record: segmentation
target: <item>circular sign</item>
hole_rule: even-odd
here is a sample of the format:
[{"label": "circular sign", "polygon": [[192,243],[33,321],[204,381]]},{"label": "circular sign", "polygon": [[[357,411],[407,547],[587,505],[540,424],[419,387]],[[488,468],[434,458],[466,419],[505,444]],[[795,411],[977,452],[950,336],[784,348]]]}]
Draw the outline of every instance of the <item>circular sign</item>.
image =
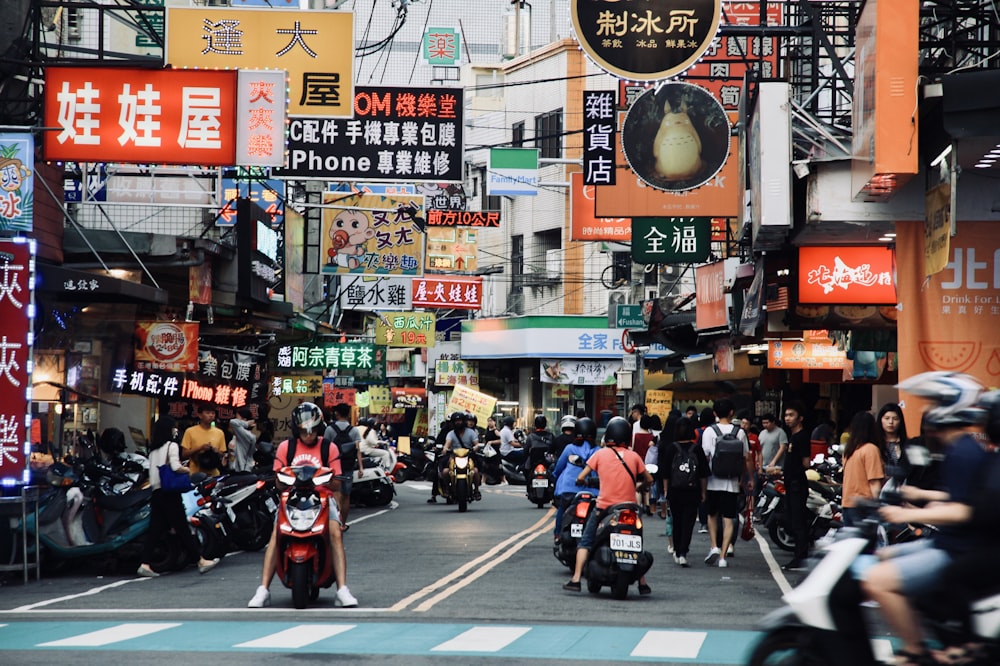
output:
[{"label": "circular sign", "polygon": [[156,361],[165,362],[171,362],[180,359],[186,352],[188,342],[183,329],[175,324],[167,322],[159,322],[149,327],[146,343],[146,348]]},{"label": "circular sign", "polygon": [[671,82],[645,92],[631,106],[623,124],[621,136],[624,154],[630,167],[643,182],[659,190],[681,192],[699,187],[712,179],[725,163],[729,155],[731,127],[729,119],[722,105],[708,90],[692,84]]},{"label": "circular sign", "polygon": [[692,66],[707,50],[715,37],[721,18],[721,0],[646,0],[641,3],[628,3],[617,0],[571,0],[571,15],[574,29],[581,47],[593,62],[613,75],[634,81],[656,81],[676,76]]}]

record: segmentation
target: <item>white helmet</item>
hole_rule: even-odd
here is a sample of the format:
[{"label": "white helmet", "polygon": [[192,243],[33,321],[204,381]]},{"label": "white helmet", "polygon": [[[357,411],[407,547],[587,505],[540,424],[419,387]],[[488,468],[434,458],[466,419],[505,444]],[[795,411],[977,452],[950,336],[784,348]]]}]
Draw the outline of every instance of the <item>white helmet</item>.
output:
[{"label": "white helmet", "polygon": [[974,378],[965,374],[942,371],[932,371],[918,374],[898,383],[897,388],[935,403],[923,414],[923,423],[932,427],[958,427],[979,424],[985,420],[986,412],[978,403],[984,387]]},{"label": "white helmet", "polygon": [[323,424],[323,419],[321,410],[313,403],[309,402],[303,402],[294,408],[291,417],[292,426],[302,431],[310,431],[318,427]]},{"label": "white helmet", "polygon": [[560,430],[564,430],[568,429],[572,430],[575,429],[576,419],[573,415],[566,415],[561,418],[560,424]]}]

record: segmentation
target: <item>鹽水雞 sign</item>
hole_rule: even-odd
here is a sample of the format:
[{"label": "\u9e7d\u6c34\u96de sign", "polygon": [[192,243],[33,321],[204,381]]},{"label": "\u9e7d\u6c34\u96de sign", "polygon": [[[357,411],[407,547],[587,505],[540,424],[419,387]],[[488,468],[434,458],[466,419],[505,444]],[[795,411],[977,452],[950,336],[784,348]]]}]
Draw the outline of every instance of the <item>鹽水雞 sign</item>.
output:
[{"label": "\u9e7d\u6c34\u96de sign", "polygon": [[354,117],[349,120],[309,119],[303,118],[293,119],[289,126],[289,146],[288,167],[277,171],[282,177],[299,176],[336,180],[414,182],[462,182],[462,166],[463,90],[446,88],[413,89],[405,88],[373,87],[358,89],[355,94]]}]

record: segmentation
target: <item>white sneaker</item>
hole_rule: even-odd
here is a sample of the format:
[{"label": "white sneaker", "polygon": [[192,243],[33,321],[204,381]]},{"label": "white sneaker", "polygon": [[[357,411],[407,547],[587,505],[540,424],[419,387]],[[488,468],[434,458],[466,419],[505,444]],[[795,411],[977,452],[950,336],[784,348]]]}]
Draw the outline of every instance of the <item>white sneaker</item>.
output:
[{"label": "white sneaker", "polygon": [[675,553],[673,553],[673,558],[675,562],[675,563],[679,564],[680,562],[680,557]]},{"label": "white sneaker", "polygon": [[714,565],[720,557],[721,553],[720,549],[717,547],[713,547],[705,558],[705,563],[710,566]]},{"label": "white sneaker", "polygon": [[336,598],[342,607],[356,607],[358,603],[357,599],[352,595],[347,586],[343,586],[338,589],[336,593]]},{"label": "white sneaker", "polygon": [[680,556],[677,562],[680,566],[684,567],[688,567],[688,562],[686,557],[684,556]]},{"label": "white sneaker", "polygon": [[730,544],[727,549],[726,555],[727,557],[734,556],[734,545]]},{"label": "white sneaker", "polygon": [[668,543],[667,549],[668,551],[668,553],[673,554],[675,551],[673,545]]},{"label": "white sneaker", "polygon": [[728,567],[728,563],[726,559],[721,557],[718,561],[718,567],[721,568],[726,568]]},{"label": "white sneaker", "polygon": [[248,604],[248,608],[262,608],[270,605],[270,594],[268,589],[262,585],[257,587],[257,589],[254,595]]}]

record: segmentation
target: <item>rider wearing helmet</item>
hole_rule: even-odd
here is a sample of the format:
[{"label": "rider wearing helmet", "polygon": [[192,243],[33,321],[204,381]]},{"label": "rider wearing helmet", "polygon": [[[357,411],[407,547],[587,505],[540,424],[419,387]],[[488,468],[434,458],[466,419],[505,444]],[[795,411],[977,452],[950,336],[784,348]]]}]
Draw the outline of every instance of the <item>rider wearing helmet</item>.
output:
[{"label": "rider wearing helmet", "polygon": [[576,418],[570,415],[566,415],[560,421],[560,434],[556,435],[553,441],[553,455],[557,458],[561,456],[563,450],[567,446],[575,441],[575,428]]},{"label": "rider wearing helmet", "polygon": [[[294,440],[286,440],[279,445],[276,452],[273,470],[278,471],[287,466],[329,467],[336,476],[342,472],[338,446],[331,444],[323,448],[323,437],[318,436],[324,426],[322,411],[313,403],[305,401],[292,410],[291,421]],[[335,503],[330,509],[329,533],[337,586],[336,599],[345,607],[357,606],[357,601],[346,586],[346,557],[342,537],[342,518]],[[261,583],[247,607],[260,608],[270,605],[269,586],[274,576],[277,564],[276,537],[278,526],[277,520],[272,535],[265,552]],[[336,493],[340,488],[340,482],[335,475],[329,485],[330,492]],[[326,447],[326,460],[322,458]]]},{"label": "rider wearing helmet", "polygon": [[[553,471],[556,481],[554,491],[555,497],[558,501],[554,533],[556,542],[560,538],[563,515],[572,503],[577,493],[589,490],[589,485],[577,483],[577,475],[596,449],[592,436],[577,438],[575,432],[578,422],[573,416],[563,417],[561,424],[564,432],[555,438],[556,446],[560,440],[564,441]],[[582,420],[593,422],[586,418]]]},{"label": "rider wearing helmet", "polygon": [[[451,431],[447,434],[441,457],[438,463],[438,474],[442,475],[447,469],[452,449],[464,448],[472,450],[478,443],[478,435],[475,429],[467,426],[471,414],[456,411],[450,416],[449,420],[452,426]],[[472,477],[475,499],[481,499],[479,491],[479,471],[475,470]]]},{"label": "rider wearing helmet", "polygon": [[[590,551],[595,542],[597,529],[608,508],[618,503],[635,503],[637,484],[641,483],[648,487],[653,483],[653,478],[646,469],[643,459],[629,448],[632,437],[632,427],[623,417],[613,417],[608,423],[604,436],[604,448],[595,451],[577,477],[577,484],[584,484],[591,471],[597,472],[600,488],[595,508],[589,516],[578,545],[576,564],[572,578],[562,588],[572,591],[580,591],[582,574]],[[643,575],[639,580],[639,593],[647,596],[651,591]]]},{"label": "rider wearing helmet", "polygon": [[538,414],[534,419],[535,430],[527,435],[524,445],[525,453],[525,471],[542,461],[546,453],[551,453],[553,442],[553,435],[547,429],[547,420],[544,415]]},{"label": "rider wearing helmet", "polygon": [[[945,446],[945,457],[942,466],[943,489],[928,490],[906,485],[901,488],[902,497],[910,503],[931,502],[935,504],[924,508],[883,507],[880,511],[882,518],[892,523],[940,523],[942,515],[969,514],[971,505],[980,491],[983,470],[989,463],[989,456],[973,435],[986,419],[987,412],[979,403],[983,387],[969,375],[936,371],[918,374],[903,381],[896,388],[928,401],[923,420],[924,426],[933,429]],[[879,554],[883,561],[868,570],[862,588],[870,598],[878,602],[884,618],[904,643],[900,655],[915,663],[924,663],[932,659],[926,652],[920,620],[908,599],[929,592],[947,567],[958,558],[979,548],[978,534],[968,523],[958,524],[951,518],[931,538],[888,547]]]},{"label": "rider wearing helmet", "polygon": [[511,462],[518,466],[522,464],[525,458],[525,453],[523,449],[523,444],[515,438],[514,433],[515,420],[513,416],[505,416],[503,419],[503,427],[500,432],[500,447],[499,451],[502,458]]}]

